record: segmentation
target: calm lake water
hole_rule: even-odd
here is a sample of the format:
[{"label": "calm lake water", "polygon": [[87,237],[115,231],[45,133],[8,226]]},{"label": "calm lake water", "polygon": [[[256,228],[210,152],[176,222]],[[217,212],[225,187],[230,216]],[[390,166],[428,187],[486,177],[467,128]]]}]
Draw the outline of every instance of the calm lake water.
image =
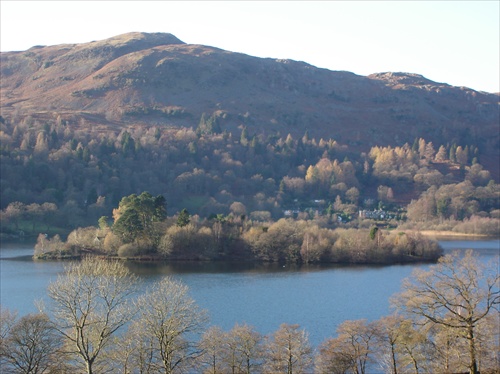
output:
[{"label": "calm lake water", "polygon": [[[281,323],[296,323],[308,331],[311,343],[316,346],[326,339],[334,336],[337,326],[345,320],[363,319],[374,320],[390,313],[390,297],[400,291],[401,281],[417,268],[429,268],[429,264],[380,266],[298,266],[256,265],[233,263],[177,263],[169,264],[128,264],[131,270],[140,277],[142,289],[146,289],[151,283],[168,275],[180,280],[189,287],[192,296],[201,307],[208,310],[211,324],[217,325],[226,330],[231,329],[235,323],[252,325],[264,335],[276,331]],[[0,302],[3,307],[18,311],[21,315],[36,311],[34,300],[49,302],[46,293],[47,285],[63,272],[65,261],[32,261],[33,246],[28,244],[1,244],[0,249]],[[500,257],[500,240],[481,241],[440,241],[446,252],[471,248],[478,252],[485,262]]]}]

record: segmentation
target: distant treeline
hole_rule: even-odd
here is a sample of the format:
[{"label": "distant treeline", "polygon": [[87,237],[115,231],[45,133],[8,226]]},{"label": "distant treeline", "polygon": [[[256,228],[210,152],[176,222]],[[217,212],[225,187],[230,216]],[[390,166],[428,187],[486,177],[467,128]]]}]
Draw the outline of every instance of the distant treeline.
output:
[{"label": "distant treeline", "polygon": [[40,121],[29,115],[16,114],[8,118],[0,118],[0,142],[2,231],[6,233],[39,231],[46,225],[68,231],[93,224],[102,216],[111,216],[112,210],[124,196],[145,191],[164,196],[170,212],[175,213],[187,209],[191,214],[206,218],[212,215],[236,213],[233,204],[237,203],[237,213],[255,219],[276,221],[284,216],[284,211],[293,211],[297,218],[307,220],[321,215],[329,218],[334,225],[341,216],[343,224],[357,219],[358,211],[379,209],[397,212],[394,225],[403,220],[440,223],[470,219],[474,216],[486,219],[497,219],[500,215],[500,188],[481,164],[481,144],[473,142],[466,144],[434,144],[421,138],[410,144],[395,146],[375,146],[363,153],[332,139],[316,139],[309,136],[307,130],[300,138],[273,132],[269,134],[254,134],[244,125],[238,135],[221,129],[217,115],[204,115],[196,126],[180,128],[164,126],[132,126],[117,130],[110,127],[86,124],[85,120],[67,120],[55,113],[52,119]]}]

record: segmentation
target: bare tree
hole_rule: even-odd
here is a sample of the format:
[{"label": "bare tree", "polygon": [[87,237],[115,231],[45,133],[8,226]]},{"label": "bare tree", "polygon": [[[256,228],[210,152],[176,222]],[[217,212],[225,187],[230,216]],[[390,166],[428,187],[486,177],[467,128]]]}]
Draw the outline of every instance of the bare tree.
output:
[{"label": "bare tree", "polygon": [[16,323],[17,317],[17,313],[10,310],[6,308],[0,307],[0,369],[5,361],[7,349],[7,342],[12,326]]},{"label": "bare tree", "polygon": [[242,325],[236,324],[231,331],[227,332],[222,331],[220,327],[214,326],[208,329],[203,335],[198,346],[202,351],[198,361],[204,373],[209,373],[213,374],[220,373],[252,373],[259,372],[262,364],[263,356],[263,337],[252,327],[246,324]]},{"label": "bare tree", "polygon": [[398,354],[399,341],[401,338],[401,331],[400,327],[403,322],[403,317],[396,315],[390,315],[382,318],[375,322],[377,326],[377,333],[376,337],[377,353],[378,357],[387,357],[388,365],[388,371],[392,374],[398,374],[398,361],[399,363]]},{"label": "bare tree", "polygon": [[468,367],[471,374],[478,374],[478,362],[477,355],[478,351],[477,336],[478,324],[491,314],[498,313],[500,302],[500,275],[498,271],[498,264],[487,268],[478,261],[472,250],[468,250],[462,257],[458,252],[442,257],[437,265],[433,266],[427,271],[417,269],[413,274],[412,279],[407,279],[403,284],[403,292],[394,299],[394,303],[405,309],[408,314],[415,317],[423,323],[437,324],[456,330],[457,334],[464,337],[467,342]]},{"label": "bare tree", "polygon": [[369,362],[370,356],[373,350],[374,338],[377,332],[376,325],[371,323],[367,323],[366,320],[359,320],[351,321],[349,320],[342,323],[337,330],[338,336],[324,343],[320,350],[320,355],[319,364],[316,369],[320,372],[327,372],[337,366],[337,370],[341,368],[338,372],[344,372],[351,371],[357,374],[363,374],[367,372],[367,363]]},{"label": "bare tree", "polygon": [[109,360],[114,363],[113,369],[118,372],[125,373],[133,373],[137,372],[143,374],[153,374],[158,372],[157,367],[154,361],[153,350],[153,340],[151,336],[146,336],[142,330],[142,326],[135,320],[130,325],[127,331],[123,336],[115,337],[114,340],[113,348],[109,355]]},{"label": "bare tree", "polygon": [[72,263],[66,266],[65,273],[59,276],[57,280],[49,285],[48,294],[52,301],[52,311],[55,318],[55,326],[57,330],[63,337],[65,344],[65,350],[79,361],[84,364],[86,373],[92,374],[99,363],[99,357],[109,346],[112,341],[113,334],[131,320],[134,314],[134,309],[130,300],[131,295],[135,292],[136,279],[122,263],[90,257],[85,259],[80,263]]},{"label": "bare tree", "polygon": [[12,222],[15,226],[15,230],[18,231],[19,229],[19,223],[26,214],[26,205],[20,202],[16,201],[9,204],[2,212],[2,218],[8,222]]},{"label": "bare tree", "polygon": [[138,302],[140,313],[135,323],[137,332],[142,334],[141,341],[150,347],[151,359],[156,367],[157,372],[172,373],[188,367],[199,354],[194,339],[197,334],[201,332],[207,320],[206,312],[200,309],[188,294],[188,287],[177,281],[167,277],[153,285],[150,291],[139,298]]},{"label": "bare tree", "polygon": [[377,331],[374,324],[368,323],[364,320],[355,320],[353,321],[345,321],[337,328],[338,336],[346,341],[351,352],[353,359],[354,368],[356,373],[366,373],[366,367],[373,349],[373,341]]},{"label": "bare tree", "polygon": [[354,360],[345,340],[339,337],[335,337],[327,340],[320,345],[319,352],[315,359],[315,373],[322,374],[343,374],[350,373],[354,365]]},{"label": "bare tree", "polygon": [[262,357],[263,353],[262,348],[262,336],[249,325],[240,325],[236,324],[233,328],[227,335],[227,355],[226,359],[231,373],[245,373],[249,374],[257,370],[261,365]]},{"label": "bare tree", "polygon": [[431,338],[433,339],[436,359],[435,365],[436,369],[441,368],[447,373],[452,372],[463,372],[467,370],[468,364],[468,358],[460,352],[466,352],[467,348],[464,339],[460,339],[455,330],[442,325],[434,325],[430,332],[432,334]]},{"label": "bare tree", "polygon": [[429,337],[429,329],[424,326],[415,325],[411,320],[408,319],[403,321],[398,327],[398,339],[397,352],[399,352],[401,365],[403,372],[414,372],[415,374],[431,372],[430,368],[431,364],[434,359],[434,352],[431,350],[432,344],[428,337]]},{"label": "bare tree", "polygon": [[203,373],[210,374],[223,373],[223,361],[225,356],[227,333],[221,330],[221,328],[217,326],[212,326],[203,333],[198,345],[201,351],[201,354],[198,361],[201,368],[204,368]]},{"label": "bare tree", "polygon": [[291,325],[286,323],[281,325],[279,329],[275,332],[265,345],[266,357],[265,356],[264,373],[282,373],[291,374],[310,373],[312,364],[312,349],[309,343],[306,331],[299,329],[299,325],[295,324]]},{"label": "bare tree", "polygon": [[3,346],[2,353],[5,362],[1,366],[2,371],[14,373],[29,373],[34,374],[43,373],[47,373],[56,368],[61,369],[62,362],[59,354],[60,340],[50,320],[46,314],[29,314],[19,319],[11,328]]}]

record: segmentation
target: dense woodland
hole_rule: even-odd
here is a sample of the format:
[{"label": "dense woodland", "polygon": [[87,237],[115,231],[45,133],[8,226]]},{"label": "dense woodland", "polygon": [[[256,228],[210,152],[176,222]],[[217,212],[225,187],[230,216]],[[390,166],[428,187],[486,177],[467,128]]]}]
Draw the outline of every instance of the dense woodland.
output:
[{"label": "dense woodland", "polygon": [[124,196],[146,192],[164,197],[168,214],[174,218],[184,209],[201,221],[214,217],[232,217],[232,221],[275,222],[284,217],[316,222],[319,227],[371,227],[375,220],[360,219],[359,212],[379,210],[384,213],[383,225],[427,228],[454,229],[464,232],[496,234],[498,229],[500,187],[481,165],[481,150],[473,144],[433,144],[421,138],[409,145],[372,147],[369,152],[359,152],[332,139],[313,139],[306,134],[296,139],[291,136],[254,134],[246,127],[242,126],[238,135],[222,130],[217,115],[203,116],[196,127],[174,128],[166,126],[132,126],[113,131],[111,127],[86,124],[84,119],[64,120],[55,113],[50,118],[43,120],[17,115],[12,118],[1,118],[1,202],[2,234],[7,237],[21,234],[37,236],[39,232],[66,235],[75,228],[95,225],[101,216],[112,217],[113,212]]}]

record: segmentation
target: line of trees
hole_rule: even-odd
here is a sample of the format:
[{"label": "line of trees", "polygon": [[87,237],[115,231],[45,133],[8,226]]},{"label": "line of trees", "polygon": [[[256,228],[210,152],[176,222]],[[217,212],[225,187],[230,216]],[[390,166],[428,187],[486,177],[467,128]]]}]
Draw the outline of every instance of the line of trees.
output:
[{"label": "line of trees", "polygon": [[[417,200],[423,191],[445,187],[452,194],[450,202],[440,201],[439,209],[424,212],[414,209],[412,217],[416,222],[429,218],[433,220],[464,220],[476,215],[486,218],[498,218],[498,185],[493,182],[487,189],[492,176],[481,164],[483,144],[433,144],[423,139],[416,139],[413,145],[405,144],[395,147],[380,145],[362,153],[331,139],[313,139],[306,133],[301,137],[276,133],[266,134],[251,134],[251,129],[243,127],[240,134],[230,133],[219,128],[213,115],[201,120],[198,129],[191,127],[173,128],[165,126],[133,126],[119,130],[64,120],[57,116],[41,121],[29,116],[4,119],[0,124],[1,203],[3,232],[15,235],[20,228],[28,232],[28,227],[18,225],[24,221],[45,222],[44,217],[33,214],[27,209],[4,211],[12,204],[56,204],[58,213],[47,221],[69,230],[91,224],[104,215],[108,216],[124,196],[149,189],[153,195],[164,194],[172,211],[186,210],[205,218],[213,214],[229,214],[235,201],[243,204],[249,214],[263,212],[275,220],[282,218],[284,210],[293,209],[323,214],[328,210],[344,217],[353,217],[359,209],[374,209],[380,206],[403,208],[412,200]],[[324,206],[314,206],[311,200],[325,200]],[[474,190],[460,198],[459,189]],[[471,187],[462,185],[466,180]]]},{"label": "line of trees", "polygon": [[467,372],[472,374],[497,373],[500,369],[500,334],[498,329],[500,314],[500,277],[497,263],[484,266],[470,250],[463,255],[456,253],[445,256],[427,271],[418,270],[404,283],[402,292],[391,300],[397,311],[393,314],[371,322],[364,320],[345,321],[338,328],[335,337],[327,339],[315,350],[309,342],[307,332],[298,325],[283,324],[273,333],[263,336],[251,326],[237,324],[227,333],[216,326],[209,326],[206,311],[199,309],[186,286],[170,277],[166,277],[152,285],[145,293],[137,296],[137,278],[120,262],[86,258],[82,262],[68,264],[65,273],[48,286],[51,303],[46,311],[17,318],[13,312],[3,309],[0,315],[0,367],[7,372],[32,373],[64,373],[77,371],[88,373],[120,372],[127,373],[329,373],[434,373]]}]

